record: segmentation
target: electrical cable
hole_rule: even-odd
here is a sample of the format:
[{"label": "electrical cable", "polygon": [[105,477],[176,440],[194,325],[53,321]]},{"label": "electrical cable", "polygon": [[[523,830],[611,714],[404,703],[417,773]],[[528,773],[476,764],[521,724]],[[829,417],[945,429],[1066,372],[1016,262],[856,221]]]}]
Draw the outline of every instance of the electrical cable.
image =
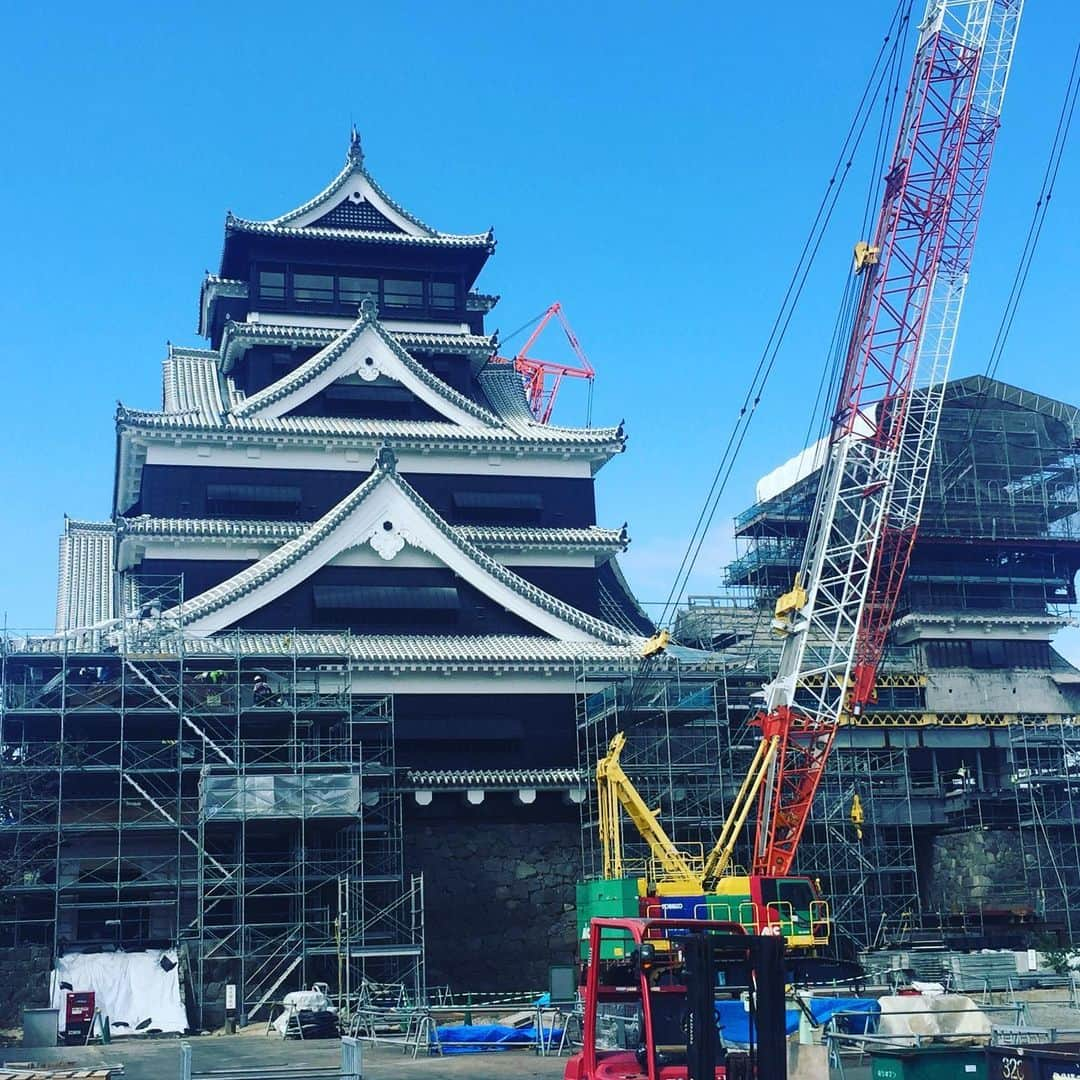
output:
[{"label": "electrical cable", "polygon": [[[732,429],[662,611],[660,623],[664,624],[681,599],[748,431],[751,420],[758,406],[828,225],[881,92],[887,81],[893,58],[910,17],[912,0],[899,0],[866,83],[814,218]],[[878,74],[885,59],[884,71]]]}]

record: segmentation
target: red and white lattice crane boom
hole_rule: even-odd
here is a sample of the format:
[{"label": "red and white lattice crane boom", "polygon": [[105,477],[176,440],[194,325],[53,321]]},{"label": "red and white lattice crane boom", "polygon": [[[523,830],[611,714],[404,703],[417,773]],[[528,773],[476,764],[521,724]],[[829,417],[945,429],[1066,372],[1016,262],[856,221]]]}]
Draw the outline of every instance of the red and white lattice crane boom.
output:
[{"label": "red and white lattice crane boom", "polygon": [[[495,356],[491,358],[493,363],[511,363],[523,378],[526,394],[533,417],[540,423],[547,424],[550,420],[563,377],[581,378],[592,382],[595,372],[563,311],[561,303],[555,301],[545,312],[522,347],[513,358]],[[539,359],[529,355],[530,350],[554,317],[558,319],[568,342],[577,360],[577,364],[566,364]]]},{"label": "red and white lattice crane boom", "polygon": [[856,270],[862,282],[830,435],[823,445],[821,478],[800,569],[792,589],[777,601],[774,626],[784,637],[777,675],[765,688],[765,707],[755,720],[762,732],[764,750],[729,819],[745,818],[749,799],[758,803],[751,873],[772,876],[789,875],[838,725],[872,701],[876,677],[920,515],[971,257],[1023,0],[928,0],[874,238],[856,246]]}]

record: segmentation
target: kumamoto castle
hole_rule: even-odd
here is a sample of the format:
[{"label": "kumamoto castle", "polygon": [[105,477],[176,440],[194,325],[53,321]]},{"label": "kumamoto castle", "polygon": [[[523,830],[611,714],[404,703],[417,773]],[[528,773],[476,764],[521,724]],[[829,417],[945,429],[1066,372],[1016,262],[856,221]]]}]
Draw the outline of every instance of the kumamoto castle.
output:
[{"label": "kumamoto castle", "polygon": [[370,175],[355,133],[343,169],[316,197],[268,222],[227,215],[220,271],[201,282],[198,348],[168,347],[159,410],[118,407],[114,501],[99,522],[67,520],[61,548],[56,637],[5,655],[6,742],[24,744],[13,856],[21,867],[13,902],[14,946],[119,943],[129,949],[181,941],[196,1002],[212,1020],[225,980],[241,985],[246,1009],[314,979],[336,980],[342,956],[374,977],[419,980],[426,938],[430,982],[451,967],[481,983],[507,977],[544,984],[552,948],[574,951],[573,882],[581,875],[574,677],[582,662],[631,660],[652,630],[614,562],[628,535],[595,522],[594,477],[626,445],[622,427],[569,428],[536,422],[513,366],[489,362],[496,345],[484,322],[499,298],[472,289],[496,245],[492,231],[459,236],[430,227],[393,200]]}]

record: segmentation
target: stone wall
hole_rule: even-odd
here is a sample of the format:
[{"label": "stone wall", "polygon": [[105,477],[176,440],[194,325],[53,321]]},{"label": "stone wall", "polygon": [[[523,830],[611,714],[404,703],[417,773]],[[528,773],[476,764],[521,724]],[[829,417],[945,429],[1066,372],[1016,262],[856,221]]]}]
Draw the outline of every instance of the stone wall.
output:
[{"label": "stone wall", "polygon": [[0,1028],[15,1028],[21,1026],[21,1008],[47,1007],[49,1003],[49,979],[51,968],[51,948],[43,945],[0,949]]},{"label": "stone wall", "polygon": [[958,833],[943,834],[934,838],[929,860],[925,898],[931,909],[957,913],[988,907],[1004,907],[1026,895],[1024,859],[1017,834],[1008,830],[972,829]]},{"label": "stone wall", "polygon": [[574,962],[576,941],[575,887],[580,875],[580,827],[576,822],[538,823],[465,823],[417,821],[406,828],[405,868],[424,872],[428,985],[449,985],[456,990],[514,990],[547,988],[549,964]]}]

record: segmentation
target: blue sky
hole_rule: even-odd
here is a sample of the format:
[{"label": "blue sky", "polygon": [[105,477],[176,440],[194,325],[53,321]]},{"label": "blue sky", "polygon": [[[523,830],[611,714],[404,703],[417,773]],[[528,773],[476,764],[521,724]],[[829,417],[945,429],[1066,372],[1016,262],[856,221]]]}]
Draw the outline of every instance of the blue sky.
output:
[{"label": "blue sky", "polygon": [[[386,189],[417,214],[448,232],[496,227],[499,246],[479,284],[503,297],[490,325],[509,332],[559,298],[598,371],[593,414],[599,424],[626,419],[630,448],[602,472],[598,489],[601,523],[629,522],[634,542],[624,564],[643,601],[663,600],[893,7],[892,0],[775,0],[771,5],[640,3],[184,4],[20,5],[5,16],[10,47],[0,75],[6,258],[0,267],[4,366],[0,447],[6,467],[0,606],[10,626],[48,626],[54,605],[56,544],[64,515],[100,519],[108,515],[113,472],[115,402],[156,408],[165,340],[193,344],[201,273],[218,265],[225,210],[256,218],[280,214],[318,191],[340,166],[351,121],[361,129],[369,167]],[[1080,21],[1074,0],[1037,0],[1025,15],[953,374],[982,371],[1035,200]],[[840,205],[690,588],[705,593],[720,588],[733,515],[753,500],[753,480],[799,450],[860,219],[868,178],[865,155]],[[1080,203],[1075,138],[1064,161],[1052,213],[998,377],[1074,402],[1080,401],[1074,344]],[[567,424],[584,419],[584,397],[569,391],[556,417]]]}]

